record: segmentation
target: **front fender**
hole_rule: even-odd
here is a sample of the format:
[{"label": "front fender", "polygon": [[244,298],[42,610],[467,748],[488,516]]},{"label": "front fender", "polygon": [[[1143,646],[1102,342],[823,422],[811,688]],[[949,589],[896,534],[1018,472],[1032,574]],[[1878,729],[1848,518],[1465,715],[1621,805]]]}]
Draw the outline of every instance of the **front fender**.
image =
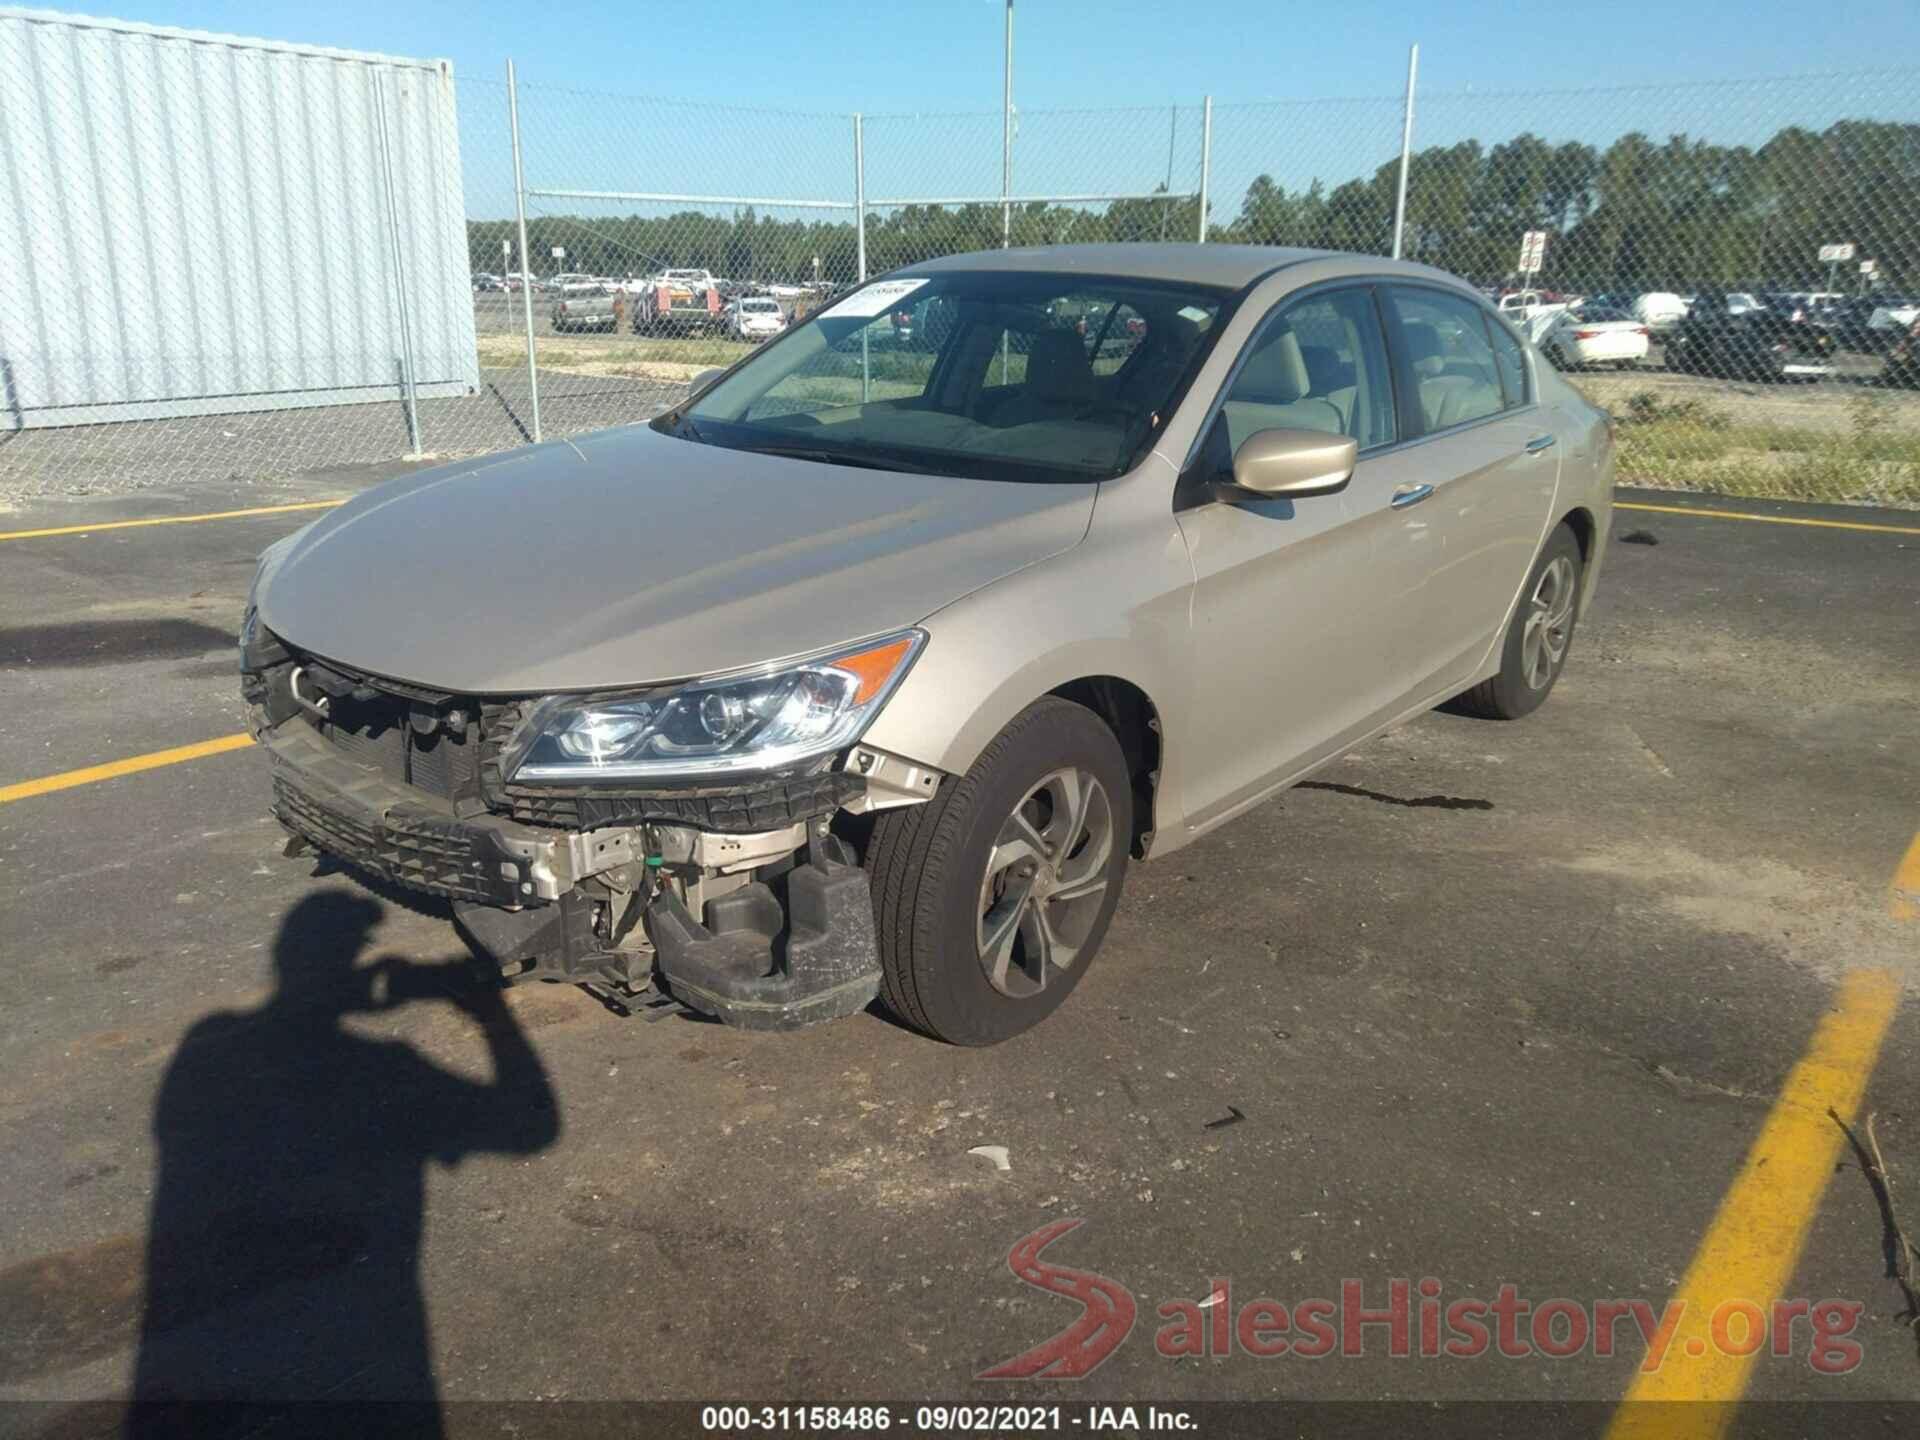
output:
[{"label": "front fender", "polygon": [[1160,722],[1161,772],[1153,827],[1161,835],[1177,832],[1173,810],[1185,718],[1192,570],[1184,544],[1172,519],[1167,483],[1157,473],[1136,487],[1137,476],[1103,486],[1087,538],[1080,545],[977,590],[924,620],[929,642],[909,674],[864,739],[876,747],[949,773],[964,773],[1008,722],[1033,702],[1074,681],[1105,676],[1125,681],[1145,693]]}]

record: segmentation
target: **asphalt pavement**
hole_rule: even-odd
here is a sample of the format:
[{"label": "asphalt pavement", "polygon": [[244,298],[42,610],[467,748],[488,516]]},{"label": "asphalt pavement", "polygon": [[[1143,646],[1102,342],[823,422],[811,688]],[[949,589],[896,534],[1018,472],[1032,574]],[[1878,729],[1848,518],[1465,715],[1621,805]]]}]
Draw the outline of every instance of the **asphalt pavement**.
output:
[{"label": "asphalt pavement", "polygon": [[[439,909],[281,854],[260,754],[242,749],[0,802],[0,927],[10,984],[0,1032],[0,1399],[44,1402],[7,1416],[28,1433],[81,1433],[139,1378],[176,1393],[435,1400],[984,1400],[1020,1404],[1239,1399],[1556,1402],[1566,1420],[1534,1433],[1597,1429],[1637,1377],[1647,1346],[1633,1326],[1556,1358],[1523,1318],[1516,1354],[1396,1354],[1391,1323],[1367,1323],[1325,1357],[1256,1355],[1239,1328],[1253,1299],[1299,1308],[1355,1283],[1365,1308],[1390,1310],[1397,1279],[1420,1301],[1566,1300],[1550,1342],[1604,1299],[1662,1307],[1683,1287],[1741,1289],[1712,1246],[1740,1183],[1770,1183],[1748,1152],[1779,1123],[1825,1128],[1799,1086],[1853,1063],[1905,1213],[1920,1221],[1920,922],[1894,882],[1920,826],[1920,521],[1912,513],[1695,502],[1641,493],[1619,512],[1602,589],[1551,702],[1520,724],[1426,714],[1184,852],[1134,869],[1106,947],[1072,1002],[1034,1033],[986,1052],[944,1048],[871,1013],[793,1036],[619,1018],[568,987],[475,991]],[[0,789],[240,731],[232,642],[255,554],[312,512],[0,540]],[[1910,1433],[1920,1373],[1874,1185],[1846,1146],[1825,1183],[1768,1199],[1789,1223],[1782,1295],[1811,1305],[1741,1381],[1750,1416],[1766,1401],[1840,1402],[1822,1433]],[[5,515],[8,533],[248,507],[259,497],[240,487],[37,504]],[[1041,1347],[1095,1303],[1136,1318],[1084,1378],[976,1379]],[[1103,1282],[1087,1301],[1018,1277],[1008,1262],[1022,1238],[1062,1221],[1044,1260]],[[1885,1039],[1831,1060],[1863,975]],[[383,473],[362,469],[290,482],[273,504],[318,503]],[[1884,528],[1848,529],[1670,511],[1723,511]]]}]

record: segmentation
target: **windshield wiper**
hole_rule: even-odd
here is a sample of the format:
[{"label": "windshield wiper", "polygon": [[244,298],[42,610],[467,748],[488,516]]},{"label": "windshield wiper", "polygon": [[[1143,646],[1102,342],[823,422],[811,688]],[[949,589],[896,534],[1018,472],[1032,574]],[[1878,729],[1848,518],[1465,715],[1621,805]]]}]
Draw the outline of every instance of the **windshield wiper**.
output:
[{"label": "windshield wiper", "polygon": [[746,445],[737,447],[751,453],[859,468],[899,472],[911,468],[899,461],[883,460],[849,452],[815,447]]}]

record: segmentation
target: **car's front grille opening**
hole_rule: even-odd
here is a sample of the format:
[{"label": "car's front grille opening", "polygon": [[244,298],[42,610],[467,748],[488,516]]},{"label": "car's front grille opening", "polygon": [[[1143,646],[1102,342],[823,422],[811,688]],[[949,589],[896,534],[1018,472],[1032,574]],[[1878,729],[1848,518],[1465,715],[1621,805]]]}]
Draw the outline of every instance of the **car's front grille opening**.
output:
[{"label": "car's front grille opening", "polygon": [[363,686],[355,694],[332,697],[325,719],[307,715],[317,732],[348,759],[395,783],[408,785],[434,797],[450,800],[478,794],[479,734],[470,718],[463,729],[450,730],[446,718],[457,711],[465,717],[478,717],[478,705],[438,707]]}]

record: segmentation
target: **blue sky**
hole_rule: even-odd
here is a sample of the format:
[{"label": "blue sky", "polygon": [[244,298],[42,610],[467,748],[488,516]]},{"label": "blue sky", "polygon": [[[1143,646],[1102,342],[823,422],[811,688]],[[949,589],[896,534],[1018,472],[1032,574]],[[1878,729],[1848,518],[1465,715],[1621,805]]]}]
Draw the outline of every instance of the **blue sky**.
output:
[{"label": "blue sky", "polygon": [[[1418,146],[1507,139],[1522,132],[1604,145],[1629,129],[1756,145],[1788,122],[1819,129],[1842,117],[1920,121],[1920,0],[1855,0],[1829,7],[1798,0],[1540,0],[1346,0],[1302,6],[1259,0],[1018,0],[1016,15],[1016,194],[1191,190],[1199,175],[1199,99],[1214,96],[1213,219],[1231,220],[1252,177],[1268,172],[1290,189],[1367,174],[1397,153],[1408,43],[1422,44]],[[463,169],[470,215],[496,217],[512,211],[502,74],[508,56],[518,64],[529,186],[851,200],[851,111],[865,111],[868,197],[918,198],[999,193],[1002,0],[676,0],[667,4],[504,5],[484,0],[305,0],[101,0],[120,18],[453,62],[458,77]],[[534,200],[529,213],[661,213],[659,207]],[[1836,83],[1816,74],[1869,69],[1880,74]],[[783,218],[838,218],[829,212],[774,211]],[[604,96],[686,100],[684,107]]]},{"label": "blue sky", "polygon": [[[1221,101],[1387,95],[1402,88],[1407,44],[1421,42],[1423,82],[1438,91],[1735,78],[1920,60],[1920,5],[1913,0],[1850,0],[1839,6],[1792,0],[1587,0],[1580,4],[1489,0],[1344,0],[1299,5],[1260,0],[1017,0],[1016,97],[1029,107],[1165,105],[1212,93]],[[525,82],[845,112],[993,109],[1001,100],[1001,0],[674,0],[670,3],[501,4],[482,0],[334,0],[326,5],[282,0],[104,0],[96,11],[134,20],[453,61],[462,76],[497,78],[510,55]],[[654,35],[671,58],[657,69],[645,67],[642,54]]]}]

